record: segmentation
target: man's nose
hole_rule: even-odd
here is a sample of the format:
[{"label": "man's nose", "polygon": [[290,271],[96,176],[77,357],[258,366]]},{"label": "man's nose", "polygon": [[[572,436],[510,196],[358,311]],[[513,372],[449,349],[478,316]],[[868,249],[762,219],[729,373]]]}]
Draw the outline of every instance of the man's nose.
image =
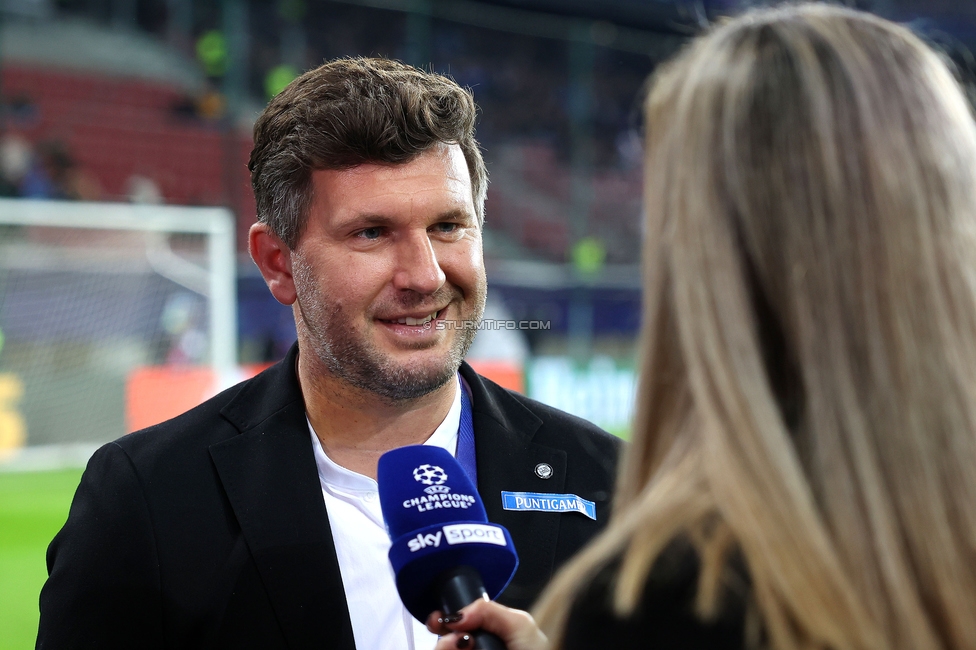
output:
[{"label": "man's nose", "polygon": [[446,280],[446,276],[439,264],[433,244],[425,230],[421,232],[412,232],[397,245],[397,268],[394,274],[393,283],[396,289],[410,290],[423,294],[429,294],[433,293],[443,286]]}]

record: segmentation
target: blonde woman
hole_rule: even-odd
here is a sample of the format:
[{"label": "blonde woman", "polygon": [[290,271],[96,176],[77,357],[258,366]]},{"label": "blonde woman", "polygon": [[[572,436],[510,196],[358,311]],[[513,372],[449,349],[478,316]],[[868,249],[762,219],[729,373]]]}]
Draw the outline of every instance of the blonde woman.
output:
[{"label": "blonde woman", "polygon": [[802,5],[748,13],[699,39],[659,72],[646,105],[646,298],[640,392],[633,438],[619,481],[616,516],[610,527],[555,580],[534,610],[545,637],[528,615],[485,602],[469,607],[460,622],[429,622],[443,637],[437,648],[466,647],[468,630],[482,627],[501,633],[511,649],[649,647],[743,647],[869,649],[976,648],[976,127],[960,89],[937,55],[906,29],[871,15],[824,5]]}]

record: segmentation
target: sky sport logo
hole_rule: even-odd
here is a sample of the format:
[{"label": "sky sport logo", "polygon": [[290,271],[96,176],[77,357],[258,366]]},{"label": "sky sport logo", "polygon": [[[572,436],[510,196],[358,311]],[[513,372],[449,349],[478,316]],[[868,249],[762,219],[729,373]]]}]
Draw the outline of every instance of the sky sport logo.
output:
[{"label": "sky sport logo", "polygon": [[439,531],[435,534],[426,534],[418,533],[416,537],[408,540],[408,547],[412,553],[431,546],[438,547],[440,543],[442,535],[442,531]]},{"label": "sky sport logo", "polygon": [[469,544],[489,544],[501,546],[508,546],[507,542],[501,528],[491,524],[463,523],[443,526],[443,528],[435,533],[420,533],[406,542],[412,554],[427,547],[439,547],[443,537],[448,545]]}]

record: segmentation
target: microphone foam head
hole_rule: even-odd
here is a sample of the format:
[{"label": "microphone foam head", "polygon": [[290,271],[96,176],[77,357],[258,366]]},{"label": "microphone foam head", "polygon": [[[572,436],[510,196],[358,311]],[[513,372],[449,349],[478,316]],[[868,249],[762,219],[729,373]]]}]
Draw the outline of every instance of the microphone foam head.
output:
[{"label": "microphone foam head", "polygon": [[382,512],[392,544],[389,554],[401,600],[414,617],[423,622],[431,612],[441,607],[435,588],[443,571],[462,566],[472,566],[481,576],[488,596],[493,599],[505,588],[515,572],[519,561],[510,535],[504,527],[488,522],[486,511],[475,486],[455,458],[441,447],[418,445],[394,449],[381,456],[378,467],[378,484]]},{"label": "microphone foam head", "polygon": [[467,474],[452,455],[442,448],[428,445],[416,445],[394,449],[380,457],[378,467],[378,482],[381,507],[389,535],[393,539],[414,530],[435,524],[459,521],[487,522],[487,515],[478,493]]}]

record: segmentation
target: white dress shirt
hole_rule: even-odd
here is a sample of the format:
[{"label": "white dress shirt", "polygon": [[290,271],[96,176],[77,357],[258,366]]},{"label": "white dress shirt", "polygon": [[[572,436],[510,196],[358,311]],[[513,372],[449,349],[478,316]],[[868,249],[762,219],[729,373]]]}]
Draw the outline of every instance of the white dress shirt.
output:
[{"label": "white dress shirt", "polygon": [[[315,460],[328,514],[357,650],[432,650],[437,639],[423,624],[412,617],[400,601],[388,555],[391,545],[383,519],[375,480],[340,466],[326,455],[309,421],[309,427]],[[460,383],[455,379],[456,392],[453,403],[446,417],[424,444],[439,446],[455,456],[461,411]]]}]

